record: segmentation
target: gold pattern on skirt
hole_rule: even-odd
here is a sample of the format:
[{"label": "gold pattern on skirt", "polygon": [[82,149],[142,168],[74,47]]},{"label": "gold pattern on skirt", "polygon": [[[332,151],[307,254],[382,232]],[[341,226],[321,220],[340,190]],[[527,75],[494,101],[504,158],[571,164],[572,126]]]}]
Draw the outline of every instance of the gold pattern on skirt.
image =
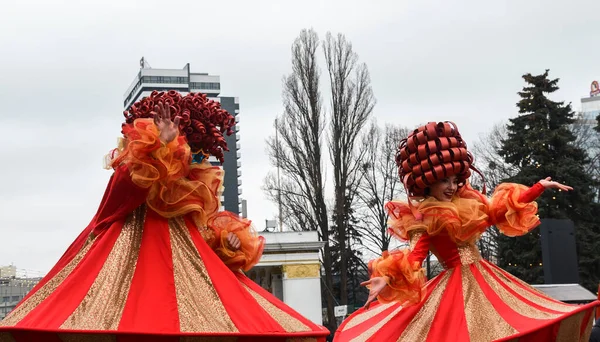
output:
[{"label": "gold pattern on skirt", "polygon": [[303,323],[294,317],[280,309],[260,295],[246,285],[242,283],[240,284],[249,292],[262,308],[276,321],[281,325],[286,332],[302,332],[311,331],[311,329]]},{"label": "gold pattern on skirt", "polygon": [[412,319],[410,323],[403,332],[398,341],[426,341],[430,329],[448,283],[450,277],[454,272],[458,272],[458,268],[455,268],[441,275],[440,274],[441,279],[416,315]]},{"label": "gold pattern on skirt", "polygon": [[61,326],[60,329],[75,330],[116,330],[119,325],[126,302],[138,257],[141,243],[146,210],[143,204],[128,216],[114,245],[95,280],[82,301],[76,309]]},{"label": "gold pattern on skirt", "polygon": [[359,315],[355,316],[349,321],[347,322],[342,331],[347,330],[364,322],[368,320],[389,308],[395,305],[399,304],[396,302],[392,302],[385,304],[381,304],[366,311],[365,311]]},{"label": "gold pattern on skirt", "polygon": [[214,287],[204,263],[194,244],[189,231],[183,219],[179,218],[169,219],[169,226],[173,263],[173,268],[180,325],[180,331],[185,332],[239,332],[227,313]]},{"label": "gold pattern on skirt", "polygon": [[419,230],[414,230],[410,232],[409,233],[410,237],[409,242],[409,249],[412,251],[416,245],[418,241],[423,235],[425,231],[421,229],[417,229]]},{"label": "gold pattern on skirt", "polygon": [[556,342],[575,342],[579,341],[584,342],[588,342],[588,339],[580,340],[579,338],[581,331],[581,326],[587,312],[586,311],[582,311],[562,320],[560,323],[558,332]]},{"label": "gold pattern on skirt", "polygon": [[479,251],[477,247],[472,243],[457,245],[458,254],[459,254],[462,265],[468,265],[477,262],[482,259]]},{"label": "gold pattern on skirt", "polygon": [[561,314],[554,314],[542,311],[525,303],[507,290],[488,273],[480,263],[475,264],[482,275],[486,282],[499,297],[506,304],[513,310],[526,317],[540,320],[557,318]]},{"label": "gold pattern on skirt", "polygon": [[394,317],[403,309],[402,306],[397,306],[399,307],[394,310],[387,316],[377,323],[372,326],[367,330],[352,340],[354,342],[361,342],[366,341],[371,337],[378,331]]},{"label": "gold pattern on skirt", "polygon": [[86,241],[84,245],[72,260],[52,278],[10,313],[4,320],[0,321],[0,326],[14,326],[57,289],[62,283],[71,273],[87,253],[93,244],[94,238],[90,237]]},{"label": "gold pattern on skirt", "polygon": [[463,266],[460,268],[462,279],[462,283],[464,306],[465,314],[469,335],[472,341],[489,341],[512,335],[517,333],[516,329],[509,325],[494,308],[481,289],[470,269],[471,266]]},{"label": "gold pattern on skirt", "polygon": [[[588,342],[590,339],[592,327],[595,321],[594,318],[593,311],[588,318],[586,323],[585,321],[584,323],[587,328],[585,329],[583,334],[581,337],[580,342]],[[597,307],[596,310],[599,310]]]},{"label": "gold pattern on skirt", "polygon": [[[526,298],[532,302],[549,309],[560,312],[569,312],[575,310],[576,306],[556,302],[548,297],[546,295],[515,277],[508,277],[508,276],[491,265],[488,266],[496,276],[518,294]],[[524,286],[533,290],[541,295],[534,294],[518,285],[518,282]]]}]

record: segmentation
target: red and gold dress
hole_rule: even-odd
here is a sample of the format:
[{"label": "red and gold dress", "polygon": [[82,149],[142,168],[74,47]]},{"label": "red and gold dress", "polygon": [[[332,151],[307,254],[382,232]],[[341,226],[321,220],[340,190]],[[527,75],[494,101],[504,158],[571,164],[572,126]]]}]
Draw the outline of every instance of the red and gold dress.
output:
[{"label": "red and gold dress", "polygon": [[[126,135],[131,142],[121,153],[123,162],[116,166],[97,213],[89,225],[71,245],[53,268],[0,324],[0,341],[166,341],[323,341],[328,331],[306,319],[246,277],[240,270],[247,270],[257,263],[262,253],[264,240],[253,231],[250,222],[228,212],[219,211],[223,171],[209,163],[190,164],[190,149],[182,136],[165,145],[161,143],[151,119],[139,119]],[[243,244],[238,251],[230,250],[226,240],[229,232],[235,232]]]},{"label": "red and gold dress", "polygon": [[[463,187],[451,202],[440,202],[431,197],[420,201],[415,208],[423,218],[418,221],[407,203],[391,202],[385,206],[390,215],[390,232],[397,238],[410,241],[410,248],[383,253],[381,258],[371,261],[368,266],[372,276],[389,276],[388,285],[368,310],[360,309],[347,318],[338,329],[334,341],[416,341],[472,341],[476,342],[493,341],[588,341],[596,302],[586,305],[570,305],[551,298],[494,265],[481,258],[475,243],[482,232],[491,225],[496,225],[504,235],[517,236],[525,234],[539,224],[535,200],[543,191],[543,186],[537,184],[531,188],[515,184],[501,184],[489,200],[468,186]],[[426,283],[421,266],[430,249],[445,269],[437,276]]]}]

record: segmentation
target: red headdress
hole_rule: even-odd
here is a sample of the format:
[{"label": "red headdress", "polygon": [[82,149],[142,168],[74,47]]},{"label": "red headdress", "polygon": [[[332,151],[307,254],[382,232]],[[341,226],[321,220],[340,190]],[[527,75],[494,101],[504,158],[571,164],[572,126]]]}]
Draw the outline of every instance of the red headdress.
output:
[{"label": "red headdress", "polygon": [[192,93],[182,96],[177,91],[171,90],[166,93],[154,91],[147,97],[133,104],[128,111],[124,111],[125,121],[124,125],[132,124],[137,118],[151,118],[155,105],[162,103],[169,105],[171,112],[171,118],[180,117],[180,133],[185,136],[193,154],[201,153],[213,155],[222,162],[224,161],[223,151],[228,151],[227,145],[224,134],[231,135],[235,124],[235,118],[221,107],[219,102],[207,99],[206,94]]},{"label": "red headdress", "polygon": [[[407,191],[409,197],[419,197],[425,195],[425,189],[440,180],[454,175],[458,177],[459,182],[463,183],[471,176],[471,169],[482,175],[473,165],[473,158],[460,134],[456,125],[451,122],[431,122],[426,125],[416,129],[405,139],[400,142],[399,149],[396,156],[396,161],[401,179]],[[485,194],[485,183],[483,191]]]}]

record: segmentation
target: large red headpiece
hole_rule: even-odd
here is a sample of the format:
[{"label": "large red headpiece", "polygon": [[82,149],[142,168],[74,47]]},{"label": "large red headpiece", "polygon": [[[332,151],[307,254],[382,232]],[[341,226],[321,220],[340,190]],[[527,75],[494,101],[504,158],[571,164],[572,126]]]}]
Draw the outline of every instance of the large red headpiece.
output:
[{"label": "large red headpiece", "polygon": [[396,158],[400,176],[410,196],[423,196],[426,188],[440,180],[456,174],[460,182],[465,182],[471,175],[471,169],[477,170],[473,167],[473,158],[460,134],[456,125],[450,122],[430,123],[416,129],[405,139],[400,142],[399,148]]},{"label": "large red headpiece", "polygon": [[223,163],[223,151],[228,151],[227,145],[224,134],[231,135],[235,124],[235,118],[220,107],[220,103],[212,100],[208,100],[206,94],[196,93],[191,93],[182,97],[177,91],[171,90],[166,93],[154,91],[147,97],[133,104],[129,110],[123,112],[126,119],[125,124],[132,124],[137,118],[150,118],[155,105],[162,103],[169,105],[171,112],[171,118],[180,117],[180,133],[185,135],[190,146],[192,153],[206,153],[216,157]]}]

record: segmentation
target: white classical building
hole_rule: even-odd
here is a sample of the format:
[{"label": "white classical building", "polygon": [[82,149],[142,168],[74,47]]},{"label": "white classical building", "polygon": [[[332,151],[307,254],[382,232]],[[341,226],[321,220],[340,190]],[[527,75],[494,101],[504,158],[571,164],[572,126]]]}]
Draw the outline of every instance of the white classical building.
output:
[{"label": "white classical building", "polygon": [[322,324],[321,283],[320,273],[321,265],[319,256],[324,243],[319,241],[317,231],[304,231],[302,232],[262,232],[258,233],[266,239],[266,245],[263,255],[259,263],[247,273],[248,277],[256,282],[271,293],[301,314],[317,324]]}]

